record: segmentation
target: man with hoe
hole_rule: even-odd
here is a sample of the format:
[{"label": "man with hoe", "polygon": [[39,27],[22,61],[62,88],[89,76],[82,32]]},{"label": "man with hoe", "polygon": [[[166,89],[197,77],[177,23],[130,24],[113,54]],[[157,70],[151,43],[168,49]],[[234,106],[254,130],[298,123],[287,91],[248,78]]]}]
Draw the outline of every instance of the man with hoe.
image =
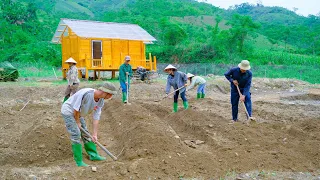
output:
[{"label": "man with hoe", "polygon": [[[224,74],[225,76],[231,84],[231,94],[232,114],[232,123],[237,122],[238,120],[238,109],[239,99],[244,103],[250,118],[252,115],[252,106],[250,89],[251,85],[252,77],[252,72],[248,70],[250,70],[250,64],[248,60],[242,60],[238,65],[238,67],[233,68]],[[240,95],[237,88],[239,88],[241,93]]]},{"label": "man with hoe", "polygon": [[[61,109],[61,113],[64,119],[67,130],[70,135],[70,137],[72,144],[72,149],[75,161],[77,166],[89,166],[83,162],[82,151],[82,146],[80,140],[82,139],[86,151],[89,156],[89,159],[93,161],[99,161],[107,159],[102,157],[98,154],[96,146],[94,142],[96,142],[98,138],[98,126],[101,114],[101,110],[104,105],[104,100],[110,98],[117,93],[117,89],[112,83],[106,82],[97,89],[87,88],[82,89],[77,92],[72,96],[65,102],[63,104]],[[93,130],[92,139],[87,135],[81,132],[81,128],[86,131],[88,131],[84,117],[90,113],[93,112]]]},{"label": "man with hoe", "polygon": [[131,58],[129,57],[131,56],[126,56],[125,59],[124,63],[120,66],[119,71],[119,78],[120,84],[122,91],[122,101],[123,103],[127,103],[127,97],[129,92],[130,78],[132,75],[132,68],[130,64],[129,63]]}]

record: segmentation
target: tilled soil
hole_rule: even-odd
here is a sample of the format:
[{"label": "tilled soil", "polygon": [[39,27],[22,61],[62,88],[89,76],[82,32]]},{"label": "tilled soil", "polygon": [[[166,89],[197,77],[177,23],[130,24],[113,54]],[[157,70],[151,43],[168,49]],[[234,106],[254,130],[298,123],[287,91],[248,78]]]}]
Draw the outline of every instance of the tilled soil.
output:
[{"label": "tilled soil", "polygon": [[[246,119],[241,105],[239,110],[241,123],[229,124],[231,117],[231,108],[227,82],[217,85],[210,84],[207,89],[208,93],[205,99],[196,100],[194,90],[189,96],[190,109],[184,110],[180,99],[179,113],[172,113],[172,99],[168,98],[158,102],[154,102],[162,97],[164,85],[160,82],[149,84],[133,84],[130,95],[131,105],[122,105],[119,95],[106,102],[102,112],[99,130],[99,141],[117,157],[121,151],[118,161],[114,161],[110,158],[103,162],[90,162],[84,152],[84,162],[97,167],[97,172],[92,172],[90,168],[80,168],[76,167],[72,157],[71,146],[60,112],[62,96],[65,86],[46,83],[40,83],[35,87],[30,87],[8,84],[0,87],[0,115],[1,119],[0,128],[0,179],[103,179],[147,179],[160,178],[167,179],[190,178],[206,179],[223,177],[228,178],[229,173],[242,174],[247,173],[245,179],[253,178],[254,174],[248,172],[273,172],[268,175],[261,173],[255,173],[258,178],[274,179],[283,178],[283,174],[287,174],[296,179],[307,178],[316,179],[320,174],[320,93],[320,89],[290,93],[286,88],[280,88],[286,83],[281,81],[279,88],[275,85],[267,91],[253,90],[252,94],[253,104],[253,112],[256,122],[244,123]],[[298,82],[297,89],[306,89],[308,87]],[[91,117],[87,117],[87,123],[91,131]],[[259,86],[269,87],[267,83],[259,82]],[[88,87],[91,83],[83,83],[80,85]],[[309,172],[306,176],[298,172]],[[100,154],[105,155],[103,151],[99,150]]]}]

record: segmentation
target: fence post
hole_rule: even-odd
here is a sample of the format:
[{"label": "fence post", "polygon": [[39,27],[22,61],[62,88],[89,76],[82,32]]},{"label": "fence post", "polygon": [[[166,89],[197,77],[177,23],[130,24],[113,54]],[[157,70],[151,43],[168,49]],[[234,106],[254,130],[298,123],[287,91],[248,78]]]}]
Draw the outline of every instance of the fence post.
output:
[{"label": "fence post", "polygon": [[206,70],[206,65],[205,68],[205,72],[204,76],[206,76],[207,75]]}]

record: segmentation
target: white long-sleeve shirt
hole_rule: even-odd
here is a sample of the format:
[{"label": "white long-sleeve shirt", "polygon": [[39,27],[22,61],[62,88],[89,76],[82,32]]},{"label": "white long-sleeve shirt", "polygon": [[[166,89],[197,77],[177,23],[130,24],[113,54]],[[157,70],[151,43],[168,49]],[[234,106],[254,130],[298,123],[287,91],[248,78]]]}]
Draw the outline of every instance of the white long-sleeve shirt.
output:
[{"label": "white long-sleeve shirt", "polygon": [[73,85],[75,83],[79,83],[80,81],[78,78],[78,70],[76,66],[74,65],[72,65],[69,69],[67,73],[68,86],[69,85]]},{"label": "white long-sleeve shirt", "polygon": [[194,76],[191,80],[191,84],[188,86],[187,91],[191,90],[193,88],[198,85],[203,84],[207,83],[205,82],[207,81],[203,78],[199,76]]}]

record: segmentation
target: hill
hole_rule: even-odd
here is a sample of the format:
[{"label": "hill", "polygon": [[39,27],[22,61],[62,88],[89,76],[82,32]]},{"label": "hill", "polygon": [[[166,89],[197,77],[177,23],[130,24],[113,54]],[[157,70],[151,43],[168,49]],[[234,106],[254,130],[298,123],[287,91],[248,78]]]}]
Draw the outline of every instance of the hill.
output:
[{"label": "hill", "polygon": [[[83,0],[56,1],[48,0],[19,0],[15,1],[9,0],[4,0],[1,5],[1,17],[0,24],[5,31],[0,31],[1,43],[0,51],[3,55],[0,61],[8,60],[28,63],[41,61],[48,62],[53,65],[60,66],[61,51],[59,46],[49,44],[60,18],[86,19],[113,22],[124,22],[138,24],[158,39],[157,43],[148,47],[147,51],[156,55],[161,62],[215,62],[232,63],[246,57],[256,64],[277,64],[281,63],[288,64],[302,64],[306,62],[295,54],[302,54],[308,56],[308,64],[319,64],[320,60],[315,56],[320,54],[319,31],[320,24],[318,16],[303,17],[283,8],[275,7],[266,7],[262,5],[240,4],[228,10],[223,10],[208,4],[190,0],[101,0],[97,1]],[[272,55],[266,60],[264,52],[282,54],[282,57],[295,57],[293,63],[290,58],[284,60],[272,59],[277,56]],[[258,54],[264,53],[263,57]]]}]

